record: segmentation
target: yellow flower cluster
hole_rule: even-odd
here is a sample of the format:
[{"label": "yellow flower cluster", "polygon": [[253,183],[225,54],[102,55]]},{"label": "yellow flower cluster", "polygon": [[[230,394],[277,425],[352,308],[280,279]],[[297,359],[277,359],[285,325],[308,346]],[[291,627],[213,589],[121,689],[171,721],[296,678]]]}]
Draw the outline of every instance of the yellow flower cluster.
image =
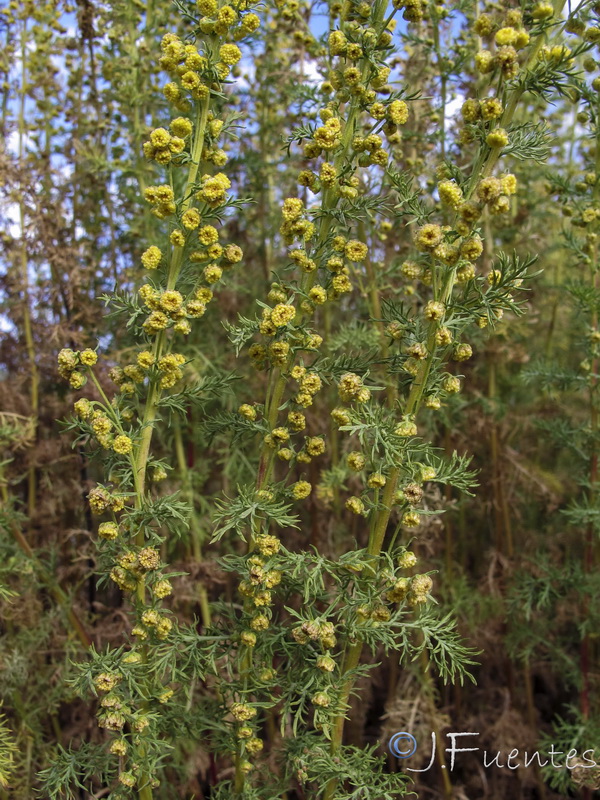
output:
[{"label": "yellow flower cluster", "polygon": [[[176,34],[166,34],[161,41],[162,55],[159,62],[161,67],[169,74],[171,81],[164,86],[163,92],[168,101],[184,113],[190,111],[190,104],[185,95],[189,93],[193,99],[202,100],[209,96],[215,73],[220,81],[225,80],[230,73],[232,67],[240,61],[242,54],[238,46],[230,41],[219,45],[217,57],[210,53],[201,54],[194,44],[184,44]],[[199,28],[204,33],[238,40],[256,31],[261,23],[258,16],[252,13],[243,13],[226,4],[219,7],[216,0],[205,0],[198,3],[198,9],[203,15],[199,21]]]},{"label": "yellow flower cluster", "polygon": [[150,632],[153,632],[159,640],[165,640],[169,635],[173,627],[173,623],[167,616],[159,614],[156,610],[150,609],[142,613],[141,618],[142,625],[136,625],[132,630],[132,634],[142,640],[147,639]]},{"label": "yellow flower cluster", "polygon": [[[273,603],[271,590],[281,582],[281,573],[274,569],[265,569],[266,562],[261,556],[269,558],[279,552],[281,544],[277,537],[271,535],[259,534],[255,541],[256,549],[260,555],[250,555],[246,562],[247,570],[247,578],[241,581],[239,588],[240,593],[251,601],[254,608],[248,610],[250,617],[249,623],[250,630],[242,631],[240,638],[241,643],[250,648],[256,646],[256,632],[264,631],[270,626],[270,607]],[[269,492],[264,490],[256,494],[259,500],[270,500],[274,496]],[[243,713],[240,706],[239,714],[234,714],[239,721],[248,721],[253,715]]]},{"label": "yellow flower cluster", "polygon": [[104,522],[99,525],[98,531],[98,535],[102,538],[109,540],[113,540],[117,538],[119,533],[119,529],[117,524],[113,522]]},{"label": "yellow flower cluster", "polygon": [[389,157],[388,153],[383,148],[383,138],[378,134],[373,133],[364,137],[360,136],[355,136],[352,141],[352,146],[355,152],[362,154],[358,162],[360,166],[367,166],[374,164],[381,166],[385,166]]},{"label": "yellow flower cluster", "polygon": [[[315,225],[304,217],[304,205],[301,199],[297,198],[287,198],[284,202],[282,208],[283,221],[279,231],[288,245],[295,241],[301,239],[305,241],[309,240],[314,236],[315,230]],[[304,271],[309,272],[314,269],[313,262],[305,256],[302,251],[295,251]]]},{"label": "yellow flower cluster", "polygon": [[[144,322],[142,327],[150,335],[155,335],[171,326],[175,332],[187,335],[191,329],[189,320],[201,317],[205,312],[207,305],[213,297],[212,291],[208,288],[199,288],[185,302],[181,292],[174,290],[169,290],[161,292],[148,284],[143,284],[139,291],[140,298],[150,313]],[[140,368],[146,369],[152,366],[152,354],[145,350],[139,357],[144,360],[137,363]],[[128,374],[126,366],[125,375],[136,382],[143,380],[143,374],[137,373]],[[215,267],[219,272],[219,278],[221,273],[221,267]]]},{"label": "yellow flower cluster", "polygon": [[179,79],[179,86],[174,80],[166,85],[163,90],[166,99],[170,102],[179,110],[186,113],[190,110],[191,106],[184,93],[189,92],[194,99],[203,99],[209,96],[209,86],[201,79],[209,66],[207,58],[199,53],[195,45],[191,44],[184,45],[180,38],[174,34],[169,33],[164,36],[161,42],[162,55],[159,61],[160,66],[174,79]]},{"label": "yellow flower cluster", "polygon": [[[202,31],[207,34],[215,34],[222,36],[232,33],[234,39],[240,39],[257,30],[260,25],[260,19],[253,13],[247,13],[240,18],[239,9],[235,10],[232,6],[228,5],[219,6],[217,0],[197,0],[196,5],[199,12],[203,15],[199,24]],[[249,4],[242,6],[247,9]]]},{"label": "yellow flower cluster", "polygon": [[421,574],[413,577],[410,582],[410,590],[408,596],[409,603],[412,605],[419,605],[427,602],[430,593],[433,586],[433,581],[429,575]]},{"label": "yellow flower cluster", "polygon": [[391,123],[398,126],[406,124],[408,120],[408,107],[405,101],[399,100],[394,100],[388,105],[386,112],[387,117]]},{"label": "yellow flower cluster", "polygon": [[420,22],[423,18],[423,4],[421,0],[393,0],[393,4],[394,8],[403,10],[403,18],[410,22]]},{"label": "yellow flower cluster", "polygon": [[310,483],[306,481],[298,481],[292,485],[291,489],[293,498],[297,500],[304,499],[309,496],[312,490],[312,487]]},{"label": "yellow flower cluster", "polygon": [[116,436],[112,444],[112,449],[117,453],[122,455],[126,455],[132,452],[133,447],[133,443],[130,437],[126,435],[122,434]]},{"label": "yellow flower cluster", "polygon": [[333,150],[339,145],[341,138],[342,128],[340,119],[334,116],[330,116],[326,120],[323,125],[316,128],[313,135],[313,140],[310,144],[310,150],[305,149],[305,154],[309,157],[313,157],[317,155],[322,151],[327,152]]},{"label": "yellow flower cluster", "polygon": [[184,139],[178,136],[173,136],[164,128],[157,128],[151,132],[149,140],[143,143],[143,151],[146,158],[156,161],[158,164],[165,165],[169,164],[174,156],[181,154],[185,148],[185,143]]},{"label": "yellow flower cluster", "polygon": [[500,178],[494,177],[485,178],[479,181],[476,190],[477,197],[483,204],[487,204],[493,214],[499,214],[504,213],[509,210],[510,206],[509,197],[515,193],[517,188],[517,184],[515,176],[511,174],[507,174]]},{"label": "yellow flower cluster", "polygon": [[[312,405],[314,396],[321,390],[322,386],[321,378],[314,372],[307,372],[305,367],[298,365],[291,370],[290,377],[299,383],[299,390],[294,399],[298,405],[305,408]],[[300,429],[304,427],[304,419],[302,414],[297,419],[298,425],[296,426]]]},{"label": "yellow flower cluster", "polygon": [[158,362],[158,368],[161,375],[159,382],[160,387],[164,389],[172,388],[183,376],[181,368],[185,362],[185,358],[182,354],[170,353],[160,358]]},{"label": "yellow flower cluster", "polygon": [[201,180],[201,187],[196,195],[196,199],[205,203],[212,208],[216,208],[225,203],[227,199],[227,191],[231,186],[231,182],[225,174],[221,173],[212,176],[205,173]]},{"label": "yellow flower cluster", "polygon": [[87,381],[86,377],[80,369],[81,367],[85,369],[95,365],[97,361],[97,352],[91,349],[86,349],[82,351],[75,351],[69,348],[63,348],[58,355],[58,373],[65,379],[69,381],[70,386],[74,389],[79,389],[83,387]]},{"label": "yellow flower cluster", "polygon": [[409,416],[404,418],[399,422],[394,431],[397,436],[404,438],[412,437],[417,435],[418,430],[413,418]]},{"label": "yellow flower cluster", "polygon": [[356,496],[352,496],[347,499],[345,503],[345,507],[351,512],[357,515],[364,515],[366,511],[365,505],[362,499]]},{"label": "yellow flower cluster", "polygon": [[121,495],[111,493],[103,486],[99,485],[91,490],[88,496],[88,500],[92,513],[99,516],[109,510],[115,513],[122,511],[125,506],[124,499]]},{"label": "yellow flower cluster", "polygon": [[340,379],[338,385],[338,393],[341,400],[347,403],[355,402],[362,403],[368,402],[371,396],[370,390],[364,386],[362,378],[354,373],[349,372],[343,374]]},{"label": "yellow flower cluster", "polygon": [[292,629],[292,636],[297,643],[303,645],[311,641],[319,643],[323,649],[328,650],[334,648],[337,642],[334,624],[328,621],[313,620],[302,623],[300,626]]},{"label": "yellow flower cluster", "polygon": [[146,189],[144,195],[147,202],[152,205],[152,213],[160,219],[163,219],[174,214],[177,209],[175,202],[173,189],[168,185],[162,185],[158,186],[151,186]]},{"label": "yellow flower cluster", "polygon": [[436,301],[431,300],[427,303],[424,310],[424,316],[427,320],[431,321],[435,321],[440,320],[444,316],[445,310],[443,303]]},{"label": "yellow flower cluster", "polygon": [[361,452],[357,451],[353,451],[348,454],[346,458],[346,462],[348,467],[353,471],[358,472],[362,471],[366,465],[366,461],[365,457]]},{"label": "yellow flower cluster", "polygon": [[483,38],[490,39],[493,35],[496,48],[495,52],[488,50],[482,50],[476,56],[475,63],[479,72],[483,74],[489,73],[496,69],[500,70],[505,78],[509,79],[515,77],[519,69],[518,58],[518,52],[529,44],[530,38],[529,34],[523,27],[522,13],[516,9],[511,9],[506,14],[503,26],[496,30],[490,15],[481,14],[475,23],[475,32]]},{"label": "yellow flower cluster", "polygon": [[368,248],[366,244],[356,240],[351,240],[345,244],[344,252],[346,257],[349,261],[357,263],[365,260],[368,253]]}]

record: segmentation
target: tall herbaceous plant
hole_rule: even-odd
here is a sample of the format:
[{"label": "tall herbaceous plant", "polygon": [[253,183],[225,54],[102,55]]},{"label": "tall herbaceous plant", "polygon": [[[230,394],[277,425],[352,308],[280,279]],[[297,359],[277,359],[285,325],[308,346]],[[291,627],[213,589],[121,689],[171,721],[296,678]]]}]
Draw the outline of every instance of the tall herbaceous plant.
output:
[{"label": "tall herbaceous plant", "polygon": [[[59,373],[78,394],[71,430],[100,462],[104,477],[87,495],[97,522],[98,571],[104,584],[117,586],[128,602],[121,644],[96,649],[81,662],[75,688],[97,698],[98,744],[61,751],[42,775],[49,797],[73,796],[71,786],[99,781],[114,797],[169,797],[185,752],[209,751],[214,796],[272,798],[292,795],[332,798],[400,796],[411,789],[407,776],[391,769],[378,747],[343,743],[352,700],[380,661],[418,662],[428,681],[463,679],[474,666],[473,653],[432,599],[433,578],[411,545],[432,509],[430,498],[437,484],[469,492],[477,482],[467,457],[435,447],[432,420],[461,391],[461,365],[473,356],[470,333],[523,310],[523,281],[535,259],[495,249],[494,233],[515,213],[519,161],[547,156],[545,128],[526,120],[532,95],[546,99],[574,84],[575,56],[592,45],[585,41],[574,50],[562,43],[562,4],[545,2],[482,13],[472,4],[334,2],[311,9],[292,0],[269,7],[203,0],[174,4],[185,34],[165,33],[155,57],[168,78],[162,90],[171,114],[143,140],[144,169],[157,178],[140,183],[151,218],[140,238],[141,285],[124,282],[107,301],[114,316],[114,349],[62,349]],[[176,538],[201,507],[185,461],[163,444],[210,385],[196,378],[199,361],[218,351],[233,366],[227,392],[196,422],[208,455],[211,437],[228,435],[239,457],[233,486],[222,460],[212,462],[202,490],[203,528],[212,530],[211,558],[219,557],[220,583],[198,589],[203,623],[190,619],[175,590],[182,571],[166,563]],[[300,85],[290,85],[289,112],[300,119],[292,128],[281,113],[269,114],[254,80],[271,80],[264,64],[278,62],[269,31],[291,33],[301,55]],[[256,185],[264,173],[261,218],[243,195],[245,155]],[[263,68],[253,70],[251,42],[264,40]],[[265,164],[253,165],[243,139],[257,141]],[[287,162],[267,152],[272,141],[287,149]],[[111,366],[112,391],[106,391],[103,363]],[[273,119],[285,126],[275,137]],[[180,480],[167,480],[176,465]],[[242,123],[235,103],[244,101]],[[244,313],[230,315],[233,301]]]}]

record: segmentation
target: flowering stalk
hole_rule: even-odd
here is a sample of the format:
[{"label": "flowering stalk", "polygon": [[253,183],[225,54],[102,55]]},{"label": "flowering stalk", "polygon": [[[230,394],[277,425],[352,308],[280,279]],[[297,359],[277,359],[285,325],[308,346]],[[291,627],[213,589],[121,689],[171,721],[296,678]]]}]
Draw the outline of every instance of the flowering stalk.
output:
[{"label": "flowering stalk", "polygon": [[[470,233],[467,223],[480,216],[471,200],[476,193],[480,201],[497,204],[500,211],[503,190],[508,194],[515,191],[514,175],[505,177],[503,187],[498,179],[490,178],[503,150],[510,142],[505,130],[510,127],[513,117],[526,86],[524,80],[508,92],[505,106],[495,99],[483,100],[481,107],[488,106],[483,119],[500,117],[498,127],[487,135],[474,162],[472,175],[464,191],[453,181],[444,181],[438,185],[441,200],[457,211],[454,221],[454,227],[458,236]],[[409,435],[416,434],[417,428],[413,421],[417,419],[422,408],[426,395],[434,390],[437,375],[432,377],[433,364],[438,362],[437,351],[445,346],[452,338],[447,328],[442,328],[442,319],[448,327],[452,326],[452,296],[457,280],[457,256],[444,252],[436,253],[436,248],[443,249],[441,229],[428,223],[417,232],[415,239],[418,249],[431,252],[449,266],[434,284],[434,297],[424,311],[429,320],[421,364],[415,367],[415,377],[403,407],[407,430],[411,428]],[[403,466],[397,465],[390,470],[379,509],[372,516],[367,552],[377,559],[381,554]],[[342,710],[335,721],[332,736],[332,753],[336,753],[341,746],[348,702],[363,649],[363,642],[358,640],[349,644],[344,657],[342,673],[348,675],[341,692],[340,703]],[[509,26],[496,33],[496,44],[502,44],[509,40],[514,44],[520,39],[521,47],[529,43],[529,35],[522,29],[520,13],[515,11],[506,15]],[[538,57],[545,38],[543,30],[534,40],[524,71],[530,70]],[[517,73],[516,51],[511,47],[514,53],[507,62],[499,61],[500,68],[509,79]],[[462,108],[466,120],[475,121],[480,104],[478,100],[469,100]],[[464,237],[462,253],[466,256],[475,244],[475,258],[482,253],[481,243]],[[484,71],[491,71],[494,59],[486,50],[477,57],[486,65]],[[334,796],[337,781],[331,780],[324,796],[329,800]],[[438,28],[434,21],[434,39],[440,61]],[[540,17],[554,14],[554,8],[540,10]],[[491,282],[500,279],[500,273],[490,272]],[[430,269],[434,276],[439,268],[434,260]],[[442,114],[445,114],[445,89],[442,93]],[[487,24],[487,19],[479,21],[480,28]],[[466,358],[470,356],[470,346],[466,345]],[[442,132],[442,158],[444,155],[444,136]]]},{"label": "flowering stalk", "polygon": [[[97,353],[89,348],[80,352],[65,348],[59,355],[59,370],[75,390],[83,387],[89,374],[101,399],[80,399],[74,404],[81,436],[96,442],[104,452],[110,479],[118,488],[95,487],[88,497],[93,512],[99,516],[110,511],[112,518],[99,524],[100,547],[111,579],[130,597],[134,619],[131,644],[104,657],[96,654],[82,670],[82,684],[101,694],[99,724],[116,733],[109,751],[119,758],[119,787],[114,797],[129,796],[135,787],[141,800],[148,800],[159,783],[157,772],[162,756],[161,737],[168,728],[169,715],[160,708],[175,702],[172,681],[181,640],[163,601],[173,592],[170,577],[157,546],[165,541],[164,529],[173,534],[185,508],[171,497],[154,498],[149,488],[150,469],[153,482],[167,477],[164,465],[152,455],[153,436],[165,407],[176,409],[193,386],[183,384],[185,357],[175,349],[197,319],[203,316],[225,271],[241,260],[243,253],[237,245],[219,245],[220,232],[211,222],[219,219],[229,203],[230,180],[222,173],[203,173],[212,164],[222,168],[228,157],[215,142],[227,129],[219,114],[222,85],[241,56],[240,48],[229,40],[234,36],[238,40],[255,31],[259,21],[255,14],[217,5],[216,0],[199,0],[199,29],[206,34],[186,45],[174,33],[163,36],[160,65],[172,79],[164,87],[165,98],[183,115],[172,120],[168,128],[154,128],[144,146],[144,156],[159,165],[170,165],[172,178],[170,184],[146,187],[145,198],[158,220],[168,220],[171,228],[166,251],[152,243],[141,256],[142,265],[158,278],[141,286],[138,297],[117,295],[111,301],[118,313],[128,313],[135,334],[137,357],[133,363],[113,368],[109,374],[119,389],[112,400],[106,394],[97,371]],[[187,171],[183,181],[176,178],[183,168]]]}]

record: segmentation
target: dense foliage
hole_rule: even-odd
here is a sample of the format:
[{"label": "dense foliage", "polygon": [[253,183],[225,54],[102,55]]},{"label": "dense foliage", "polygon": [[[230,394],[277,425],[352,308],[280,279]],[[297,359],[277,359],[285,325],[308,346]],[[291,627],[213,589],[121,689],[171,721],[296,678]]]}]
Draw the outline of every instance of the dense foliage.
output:
[{"label": "dense foliage", "polygon": [[[210,798],[364,800],[401,797],[589,798],[600,786],[598,691],[599,373],[600,3],[566,6],[562,0],[499,4],[460,0],[328,0],[118,2],[12,0],[0,9],[2,96],[0,311],[0,587],[3,705],[0,720],[0,798]],[[388,744],[397,731],[415,735],[419,749],[404,760]],[[456,756],[451,732],[479,732]]]}]

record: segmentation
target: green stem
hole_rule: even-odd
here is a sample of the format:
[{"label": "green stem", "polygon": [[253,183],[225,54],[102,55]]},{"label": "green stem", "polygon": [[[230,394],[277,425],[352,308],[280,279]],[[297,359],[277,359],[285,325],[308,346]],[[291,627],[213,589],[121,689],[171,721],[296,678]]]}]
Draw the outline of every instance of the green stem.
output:
[{"label": "green stem", "polygon": [[[39,378],[33,334],[30,304],[27,245],[25,229],[25,208],[24,193],[21,189],[18,203],[19,209],[20,250],[19,257],[20,282],[22,287],[23,303],[23,329],[30,373],[30,401],[34,432],[37,430],[39,407]],[[18,121],[18,159],[21,181],[25,181],[25,151],[24,147],[25,127],[25,107],[27,88],[27,52],[26,48],[27,24],[25,19],[22,26],[20,45],[21,69],[21,78]],[[28,470],[28,514],[30,521],[35,513],[36,505],[36,473],[35,464],[31,463]]]},{"label": "green stem", "polygon": [[[154,381],[150,386],[146,403],[142,427],[142,434],[136,457],[134,476],[136,487],[136,494],[141,501],[145,493],[146,474],[151,442],[161,393],[158,383]],[[190,164],[182,201],[181,210],[182,215],[190,206],[193,198],[192,191],[197,179],[205,138],[209,107],[209,98],[205,98],[198,107]],[[183,247],[173,247],[167,279],[167,290],[174,289],[181,267],[183,259]],[[160,332],[156,337],[153,349],[153,353],[156,359],[160,358],[166,339],[164,332]],[[143,544],[143,531],[138,534],[138,544]]]}]

